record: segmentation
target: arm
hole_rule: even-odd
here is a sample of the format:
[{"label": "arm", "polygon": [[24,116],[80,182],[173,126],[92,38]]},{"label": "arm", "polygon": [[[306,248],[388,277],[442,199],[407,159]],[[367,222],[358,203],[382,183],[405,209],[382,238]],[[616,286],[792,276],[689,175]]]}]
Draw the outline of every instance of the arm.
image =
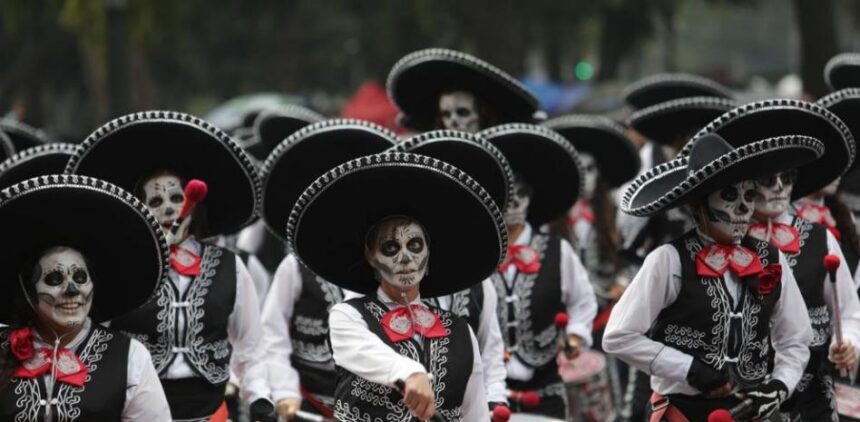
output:
[{"label": "arm", "polygon": [[122,412],[122,421],[144,421],[167,422],[172,420],[168,403],[160,381],[152,363],[151,356],[145,347],[136,340],[132,339],[128,356],[126,395],[125,405]]},{"label": "arm", "polygon": [[237,287],[234,308],[229,318],[227,328],[229,341],[233,348],[232,362],[234,371],[240,380],[240,390],[243,401],[247,403],[252,403],[259,399],[270,397],[266,373],[266,363],[260,343],[261,334],[259,304],[251,277],[241,260],[237,255],[236,260],[236,275]]},{"label": "arm", "polygon": [[329,317],[330,339],[334,360],[339,366],[356,375],[378,384],[394,387],[397,380],[405,380],[414,373],[427,374],[426,369],[420,363],[401,355],[386,344],[378,337],[369,330],[367,325],[357,310],[347,303],[341,303],[332,307]]},{"label": "arm", "polygon": [[507,373],[504,362],[504,344],[501,334],[497,314],[497,293],[492,281],[489,279],[482,281],[483,301],[477,338],[481,355],[482,366],[485,383],[485,393],[489,402],[496,402],[507,403],[506,381]]},{"label": "arm", "polygon": [[301,296],[302,280],[297,261],[294,255],[288,255],[280,264],[275,274],[262,311],[262,348],[265,354],[269,385],[272,391],[272,398],[275,403],[287,398],[300,398],[300,381],[298,372],[292,367],[290,359],[292,350],[289,328],[289,324],[293,314],[295,301]]},{"label": "arm", "polygon": [[771,377],[784,383],[789,393],[793,390],[800,378],[809,358],[809,351],[808,346],[812,339],[811,324],[808,317],[808,312],[792,272],[783,254],[780,252],[780,264],[783,268],[781,281],[782,287],[780,297],[771,316],[771,341],[775,352],[774,369]]},{"label": "arm", "polygon": [[[831,283],[829,274],[825,276],[824,287],[825,300],[832,316],[834,313],[833,293],[834,288],[839,296],[839,310],[841,318],[843,340],[852,344],[855,348],[860,342],[860,302],[854,286],[854,281],[845,260],[839,243],[830,232],[826,230],[828,249],[829,253],[838,256],[842,265],[836,270],[836,284]],[[835,332],[831,344],[836,344]],[[857,350],[855,350],[855,359],[857,356]]]},{"label": "arm", "polygon": [[477,341],[470,328],[470,337],[472,345],[473,355],[473,359],[472,372],[469,378],[461,407],[463,421],[490,421],[490,415],[487,404],[489,398],[485,395],[484,386],[484,377],[482,373],[482,360]]},{"label": "arm", "polygon": [[563,240],[560,242],[561,252],[561,280],[562,300],[565,304],[568,317],[568,324],[566,330],[567,336],[578,336],[583,342],[583,346],[588,347],[592,344],[591,330],[593,321],[597,313],[597,304],[595,295],[586,269],[568,242]]},{"label": "arm", "polygon": [[253,282],[259,304],[263,306],[272,278],[268,271],[265,268],[257,256],[253,254],[249,254],[247,261],[247,268]]}]

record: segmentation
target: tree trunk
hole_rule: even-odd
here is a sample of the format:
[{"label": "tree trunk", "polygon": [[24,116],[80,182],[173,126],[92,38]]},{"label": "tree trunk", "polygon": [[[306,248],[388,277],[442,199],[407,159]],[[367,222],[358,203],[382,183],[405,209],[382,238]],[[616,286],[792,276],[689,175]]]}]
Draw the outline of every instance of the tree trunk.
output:
[{"label": "tree trunk", "polygon": [[835,20],[833,0],[794,0],[793,4],[799,32],[800,44],[800,71],[804,92],[812,98],[818,98],[828,93],[828,89],[824,81],[823,70],[826,63],[838,51],[835,27]]},{"label": "tree trunk", "polygon": [[129,67],[128,9],[126,0],[106,0],[106,43],[109,95],[109,114],[111,118],[125,114],[131,110]]}]

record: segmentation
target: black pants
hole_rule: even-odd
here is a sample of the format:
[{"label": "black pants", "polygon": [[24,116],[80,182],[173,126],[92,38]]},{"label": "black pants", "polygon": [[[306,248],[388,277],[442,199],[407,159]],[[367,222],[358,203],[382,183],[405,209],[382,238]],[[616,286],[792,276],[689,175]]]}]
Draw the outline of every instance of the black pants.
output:
[{"label": "black pants", "polygon": [[652,392],[650,384],[650,376],[631,367],[629,374],[627,392],[625,395],[625,414],[630,416],[626,419],[630,422],[647,422],[651,414],[650,399]]},{"label": "black pants", "polygon": [[161,383],[168,401],[173,420],[186,419],[208,418],[221,406],[225,398],[225,384],[213,385],[202,378],[187,378],[183,379],[162,379]]}]

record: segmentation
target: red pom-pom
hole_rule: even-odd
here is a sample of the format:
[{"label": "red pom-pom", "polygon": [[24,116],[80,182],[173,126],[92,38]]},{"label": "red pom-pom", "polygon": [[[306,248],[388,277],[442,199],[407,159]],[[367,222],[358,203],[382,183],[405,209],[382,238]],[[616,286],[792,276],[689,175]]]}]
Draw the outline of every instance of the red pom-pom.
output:
[{"label": "red pom-pom", "polygon": [[191,179],[187,184],[184,191],[186,200],[190,202],[197,203],[204,199],[208,192],[208,187],[206,183],[198,179]]},{"label": "red pom-pom", "polygon": [[528,391],[522,393],[520,400],[524,407],[529,408],[537,407],[540,403],[540,396],[536,393],[532,391]]},{"label": "red pom-pom", "polygon": [[555,326],[559,328],[564,328],[567,326],[569,319],[568,315],[564,312],[559,312],[555,315],[554,322]]},{"label": "red pom-pom", "polygon": [[734,422],[734,418],[728,410],[722,409],[718,409],[711,412],[708,417],[708,422]]},{"label": "red pom-pom", "polygon": [[840,259],[838,256],[831,254],[827,254],[824,258],[823,262],[826,269],[830,272],[836,271],[840,265]]},{"label": "red pom-pom", "polygon": [[506,406],[502,405],[498,405],[493,409],[492,416],[492,422],[506,422],[510,419],[511,415],[510,409]]}]

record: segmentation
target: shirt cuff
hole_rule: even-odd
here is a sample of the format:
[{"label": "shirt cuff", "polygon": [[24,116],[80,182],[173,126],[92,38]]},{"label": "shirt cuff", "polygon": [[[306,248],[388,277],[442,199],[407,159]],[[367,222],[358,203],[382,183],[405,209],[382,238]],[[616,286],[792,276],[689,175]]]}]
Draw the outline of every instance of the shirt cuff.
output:
[{"label": "shirt cuff", "polygon": [[406,358],[404,358],[393,364],[389,376],[388,382],[389,386],[395,386],[396,381],[400,380],[405,382],[407,378],[413,374],[418,373],[427,374],[427,371],[423,365],[413,360]]},{"label": "shirt cuff", "polygon": [[294,391],[290,389],[277,389],[272,391],[272,398],[276,406],[279,401],[286,399],[295,398],[301,398],[301,394],[297,391]]},{"label": "shirt cuff", "polygon": [[686,382],[686,377],[693,360],[692,356],[670,347],[664,346],[657,354],[652,361],[650,365],[650,369],[651,375],[679,382]]},{"label": "shirt cuff", "polygon": [[579,323],[573,322],[575,323],[569,323],[566,329],[566,333],[568,336],[575,335],[583,340],[583,347],[588,348],[592,346],[591,327],[585,324]]}]

